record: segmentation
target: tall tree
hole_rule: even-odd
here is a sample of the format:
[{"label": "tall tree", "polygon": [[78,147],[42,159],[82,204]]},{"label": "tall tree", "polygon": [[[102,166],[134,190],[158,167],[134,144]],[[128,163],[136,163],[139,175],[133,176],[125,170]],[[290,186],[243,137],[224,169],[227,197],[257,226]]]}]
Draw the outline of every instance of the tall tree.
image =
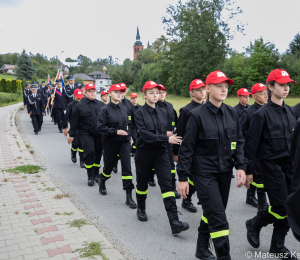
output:
[{"label": "tall tree", "polygon": [[25,50],[23,50],[17,61],[17,70],[16,74],[17,78],[23,80],[21,79],[31,80],[33,76],[35,73],[35,69],[31,60],[29,56],[27,55]]},{"label": "tall tree", "polygon": [[300,56],[300,33],[299,33],[295,35],[294,39],[290,42],[289,47],[289,52],[293,54],[294,55]]},{"label": "tall tree", "polygon": [[[188,95],[188,87],[191,81],[196,78],[204,79],[210,72],[217,69],[218,64],[224,61],[229,50],[228,44],[228,40],[232,40],[233,36],[228,26],[228,22],[223,18],[222,13],[225,10],[230,12],[229,20],[233,18],[239,13],[243,11],[238,7],[233,9],[234,2],[230,0],[190,0],[183,4],[180,0],[176,7],[170,5],[167,9],[167,16],[162,19],[169,39],[170,51],[166,52],[165,57],[169,59],[173,64],[171,75],[169,82],[169,89],[176,93],[184,95]],[[237,31],[243,31],[243,25],[239,23],[237,27]]]}]

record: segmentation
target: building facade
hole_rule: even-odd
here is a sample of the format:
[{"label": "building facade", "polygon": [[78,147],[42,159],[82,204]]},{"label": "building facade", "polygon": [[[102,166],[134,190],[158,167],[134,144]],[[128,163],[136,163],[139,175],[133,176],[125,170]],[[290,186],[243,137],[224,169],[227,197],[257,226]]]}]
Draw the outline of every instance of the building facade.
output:
[{"label": "building facade", "polygon": [[1,68],[1,69],[5,75],[6,74],[8,73],[11,74],[15,74],[16,72],[17,66],[15,65],[4,64]]}]

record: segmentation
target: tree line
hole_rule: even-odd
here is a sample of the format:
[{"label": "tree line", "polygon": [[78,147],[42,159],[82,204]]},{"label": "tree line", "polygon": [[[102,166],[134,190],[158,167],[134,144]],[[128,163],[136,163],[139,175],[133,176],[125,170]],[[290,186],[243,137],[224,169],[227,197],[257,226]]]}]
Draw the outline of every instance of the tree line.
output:
[{"label": "tree line", "polygon": [[[143,85],[146,81],[151,80],[164,85],[170,93],[187,96],[189,91],[189,85],[192,80],[198,78],[204,80],[211,71],[221,70],[236,83],[230,87],[229,94],[234,96],[239,88],[245,88],[250,89],[254,84],[259,82],[264,83],[269,72],[276,68],[286,69],[296,82],[290,89],[290,96],[300,96],[300,33],[296,34],[283,54],[279,52],[275,44],[265,41],[262,37],[252,42],[241,52],[232,49],[228,46],[236,33],[244,33],[245,25],[240,22],[236,22],[236,28],[229,28],[228,22],[232,19],[236,19],[242,11],[232,0],[190,0],[183,4],[180,0],[176,6],[171,5],[167,8],[165,16],[162,20],[167,36],[161,36],[147,48],[139,52],[135,60],[125,59],[121,65],[118,59],[113,59],[111,55],[107,58],[99,58],[94,61],[85,55],[79,55],[76,60],[68,57],[65,61],[78,62],[79,66],[70,68],[70,74],[81,73],[87,74],[95,70],[103,71],[104,65],[114,84],[124,82],[134,91],[141,91]],[[27,54],[24,50],[22,54],[10,54],[0,55],[0,64],[7,63],[11,64],[20,63],[21,57],[27,55],[28,65],[31,61],[33,70],[29,69],[31,77],[36,74],[40,79],[50,74],[52,78],[56,73],[56,61],[55,57],[49,59],[41,54]],[[229,15],[224,18],[224,11]],[[19,79],[25,76],[19,75]]]}]

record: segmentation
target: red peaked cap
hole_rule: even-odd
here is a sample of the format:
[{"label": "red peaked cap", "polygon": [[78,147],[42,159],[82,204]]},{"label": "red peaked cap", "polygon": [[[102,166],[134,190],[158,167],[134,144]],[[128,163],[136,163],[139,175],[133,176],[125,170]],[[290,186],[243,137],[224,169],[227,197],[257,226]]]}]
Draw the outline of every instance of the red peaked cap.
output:
[{"label": "red peaked cap", "polygon": [[276,70],[271,71],[269,75],[268,74],[267,82],[274,81],[279,82],[277,83],[283,84],[291,82],[295,84],[296,82],[290,78],[288,73],[284,70],[278,69],[274,69]]},{"label": "red peaked cap", "polygon": [[203,83],[203,81],[199,79],[197,79],[193,80],[190,84],[190,92],[192,89],[196,89],[207,86]]},{"label": "red peaked cap", "polygon": [[96,90],[95,86],[93,85],[95,84],[89,83],[85,85],[85,90],[95,89]]},{"label": "red peaked cap", "polygon": [[260,83],[256,83],[256,84],[252,86],[251,90],[251,94],[256,94],[254,93],[258,92],[262,91],[266,89],[266,86],[264,84]]},{"label": "red peaked cap", "polygon": [[227,81],[229,85],[230,84],[234,84],[234,81],[232,79],[228,79],[226,75],[223,72],[219,71],[215,71],[213,72],[212,72],[207,76],[206,81],[206,85],[208,85],[212,83],[213,84],[217,84]]},{"label": "red peaked cap", "polygon": [[82,89],[75,89],[74,92],[74,96],[77,98],[84,98],[84,96],[81,90]]},{"label": "red peaked cap", "polygon": [[137,93],[131,93],[130,96],[130,98],[137,97],[138,97]]},{"label": "red peaked cap", "polygon": [[160,85],[160,90],[162,90],[167,91],[167,90],[162,84],[158,84],[159,87]]},{"label": "red peaked cap", "polygon": [[120,91],[124,92],[127,91],[118,84],[114,84],[109,88],[108,92],[115,91]]},{"label": "red peaked cap", "polygon": [[108,94],[108,91],[105,90],[101,92],[101,96],[106,95],[104,94]]},{"label": "red peaked cap", "polygon": [[123,89],[127,90],[127,85],[124,83],[119,83],[118,85],[122,87],[120,88],[125,88]]},{"label": "red peaked cap", "polygon": [[158,84],[153,81],[147,81],[144,85],[142,90],[143,92],[147,89],[151,89],[157,87],[160,91],[161,89],[161,85]]},{"label": "red peaked cap", "polygon": [[237,93],[237,97],[241,96],[239,95],[245,96],[250,95],[250,94],[246,88],[242,88],[238,90]]}]

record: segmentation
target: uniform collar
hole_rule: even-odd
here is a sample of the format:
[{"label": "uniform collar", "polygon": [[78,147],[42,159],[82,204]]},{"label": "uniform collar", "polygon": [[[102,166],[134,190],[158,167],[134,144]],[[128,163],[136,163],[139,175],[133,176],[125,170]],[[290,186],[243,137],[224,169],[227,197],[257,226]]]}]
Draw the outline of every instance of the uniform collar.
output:
[{"label": "uniform collar", "polygon": [[243,106],[239,101],[239,107],[240,105],[241,109],[245,109],[248,108],[248,104],[245,105],[247,106]]},{"label": "uniform collar", "polygon": [[206,105],[215,115],[219,110],[219,109],[221,110],[224,115],[225,108],[225,105],[222,103],[221,107],[219,108],[214,105],[208,100],[207,100],[205,104],[203,105]]},{"label": "uniform collar", "polygon": [[155,110],[157,112],[156,108],[154,108],[150,106],[146,103],[145,102],[145,106],[150,113],[153,113]]},{"label": "uniform collar", "polygon": [[109,102],[109,106],[110,105],[114,108],[119,107],[120,109],[120,101],[118,104],[112,103],[114,102]]},{"label": "uniform collar", "polygon": [[[201,105],[202,104],[197,102],[193,100],[192,99],[191,104],[196,107],[197,106]],[[204,102],[203,104],[205,104]]]},{"label": "uniform collar", "polygon": [[96,101],[95,100],[97,99],[91,100],[85,97],[84,99],[85,99],[88,104],[91,102],[95,103]]},{"label": "uniform collar", "polygon": [[269,104],[278,112],[282,112],[283,109],[287,110],[286,109],[286,105],[284,101],[283,100],[283,105],[281,106],[275,103],[270,100],[269,99]]},{"label": "uniform collar", "polygon": [[262,107],[261,105],[260,105],[256,102],[254,102],[253,106],[257,108],[258,109]]}]

